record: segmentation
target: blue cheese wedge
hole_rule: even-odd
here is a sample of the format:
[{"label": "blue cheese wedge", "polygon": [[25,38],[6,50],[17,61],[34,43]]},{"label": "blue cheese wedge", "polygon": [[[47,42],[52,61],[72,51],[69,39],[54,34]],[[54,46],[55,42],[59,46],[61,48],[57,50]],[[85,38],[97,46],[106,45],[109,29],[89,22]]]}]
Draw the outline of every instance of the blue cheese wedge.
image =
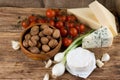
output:
[{"label": "blue cheese wedge", "polygon": [[108,28],[109,27],[102,26],[101,28],[95,31],[89,35],[84,38],[83,37],[82,43],[82,47],[85,48],[95,48],[106,47],[110,47],[112,44],[113,40],[113,36],[111,32]]}]

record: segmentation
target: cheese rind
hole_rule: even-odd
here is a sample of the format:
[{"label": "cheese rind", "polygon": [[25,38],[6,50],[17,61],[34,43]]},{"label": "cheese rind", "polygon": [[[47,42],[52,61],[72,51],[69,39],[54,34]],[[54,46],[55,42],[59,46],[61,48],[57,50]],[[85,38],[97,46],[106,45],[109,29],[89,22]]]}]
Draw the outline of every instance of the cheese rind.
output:
[{"label": "cheese rind", "polygon": [[111,32],[108,28],[109,27],[102,26],[104,27],[102,27],[99,29],[95,31],[89,35],[84,38],[83,37],[82,43],[82,47],[85,48],[95,48],[106,47],[110,47],[112,44],[113,40],[113,36]]},{"label": "cheese rind", "polygon": [[77,8],[75,9],[67,9],[68,14],[74,14],[80,22],[89,26],[93,29],[99,29],[101,25],[99,24],[97,19],[93,13],[89,8]]},{"label": "cheese rind", "polygon": [[113,35],[114,36],[118,35],[115,21],[115,17],[114,16],[110,11],[97,1],[95,1],[90,4],[89,5],[90,10],[91,9],[93,13],[96,17],[100,24],[103,25],[107,26],[111,31]]}]

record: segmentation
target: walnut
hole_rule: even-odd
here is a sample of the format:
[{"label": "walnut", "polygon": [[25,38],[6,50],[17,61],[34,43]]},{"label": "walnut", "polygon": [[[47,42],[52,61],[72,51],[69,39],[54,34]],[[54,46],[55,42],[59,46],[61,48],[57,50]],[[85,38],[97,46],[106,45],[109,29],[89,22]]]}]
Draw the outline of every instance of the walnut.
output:
[{"label": "walnut", "polygon": [[42,45],[42,49],[44,52],[48,52],[50,49],[51,48],[47,45]]},{"label": "walnut", "polygon": [[37,35],[39,32],[39,26],[33,26],[31,29],[30,33],[32,34],[30,35]]},{"label": "walnut", "polygon": [[29,33],[25,35],[25,40],[29,40],[31,37],[31,35]]},{"label": "walnut", "polygon": [[48,44],[51,48],[55,48],[58,44],[58,41],[55,39],[51,39]]},{"label": "walnut", "polygon": [[58,38],[60,37],[60,31],[57,29],[55,29],[53,33],[53,38],[57,39]]},{"label": "walnut", "polygon": [[49,40],[54,39],[50,36],[47,36],[47,37]]},{"label": "walnut", "polygon": [[47,44],[49,41],[50,40],[46,37],[41,37],[41,43],[43,44]]},{"label": "walnut", "polygon": [[39,40],[39,36],[37,35],[35,35],[31,37],[31,40],[34,41],[34,40],[37,41]]},{"label": "walnut", "polygon": [[45,36],[44,35],[42,31],[40,32],[39,33],[40,38],[41,37]]},{"label": "walnut", "polygon": [[37,54],[41,52],[40,51],[37,47],[29,47],[28,50],[33,53]]},{"label": "walnut", "polygon": [[53,33],[53,29],[49,28],[45,28],[43,31],[43,34],[46,35],[51,35]]},{"label": "walnut", "polygon": [[38,49],[39,48],[41,47],[41,43],[39,41],[37,44]]},{"label": "walnut", "polygon": [[42,30],[49,27],[47,24],[43,24],[40,26],[40,30]]},{"label": "walnut", "polygon": [[33,40],[34,41],[30,40],[29,39],[28,43],[30,47],[33,47],[37,45],[37,41]]},{"label": "walnut", "polygon": [[28,41],[27,40],[23,40],[23,45],[25,48],[29,47]]}]

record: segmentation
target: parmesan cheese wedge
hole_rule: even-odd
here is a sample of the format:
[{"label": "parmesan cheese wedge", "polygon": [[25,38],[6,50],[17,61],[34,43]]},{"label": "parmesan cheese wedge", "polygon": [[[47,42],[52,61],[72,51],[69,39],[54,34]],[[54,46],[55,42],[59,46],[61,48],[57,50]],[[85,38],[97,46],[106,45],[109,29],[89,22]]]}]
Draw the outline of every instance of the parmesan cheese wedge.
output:
[{"label": "parmesan cheese wedge", "polygon": [[96,17],[93,13],[89,8],[77,8],[75,9],[67,9],[68,14],[74,14],[80,22],[89,26],[93,29],[99,29],[101,27],[101,23],[100,25]]},{"label": "parmesan cheese wedge", "polygon": [[100,24],[103,25],[107,26],[111,31],[113,35],[114,36],[118,35],[115,21],[115,17],[114,16],[110,11],[97,1],[95,1],[90,4],[89,5],[90,10],[91,9],[93,13],[96,17]]}]

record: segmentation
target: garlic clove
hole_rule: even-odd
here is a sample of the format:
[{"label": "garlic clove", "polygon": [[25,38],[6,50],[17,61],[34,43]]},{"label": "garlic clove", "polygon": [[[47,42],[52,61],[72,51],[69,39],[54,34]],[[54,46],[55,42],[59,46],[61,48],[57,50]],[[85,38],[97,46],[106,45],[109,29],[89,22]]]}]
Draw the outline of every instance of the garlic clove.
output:
[{"label": "garlic clove", "polygon": [[58,63],[54,65],[52,69],[52,74],[53,78],[56,78],[63,75],[65,71],[65,65],[62,63]]},{"label": "garlic clove", "polygon": [[49,75],[50,74],[46,73],[43,79],[44,80],[49,80]]},{"label": "garlic clove", "polygon": [[13,41],[15,40],[11,41],[12,45],[12,47],[15,51],[16,50],[20,49],[20,43],[17,41]]},{"label": "garlic clove", "polygon": [[101,61],[109,61],[110,59],[110,57],[108,53],[104,53],[106,54],[103,54]]},{"label": "garlic clove", "polygon": [[99,68],[101,68],[104,64],[102,61],[101,62],[99,58],[97,61],[96,59],[96,63]]},{"label": "garlic clove", "polygon": [[45,66],[45,68],[49,68],[52,64],[53,63],[51,59],[49,59]]},{"label": "garlic clove", "polygon": [[57,62],[61,62],[62,61],[64,57],[64,53],[60,52],[61,53],[57,53],[54,57],[54,61]]}]

